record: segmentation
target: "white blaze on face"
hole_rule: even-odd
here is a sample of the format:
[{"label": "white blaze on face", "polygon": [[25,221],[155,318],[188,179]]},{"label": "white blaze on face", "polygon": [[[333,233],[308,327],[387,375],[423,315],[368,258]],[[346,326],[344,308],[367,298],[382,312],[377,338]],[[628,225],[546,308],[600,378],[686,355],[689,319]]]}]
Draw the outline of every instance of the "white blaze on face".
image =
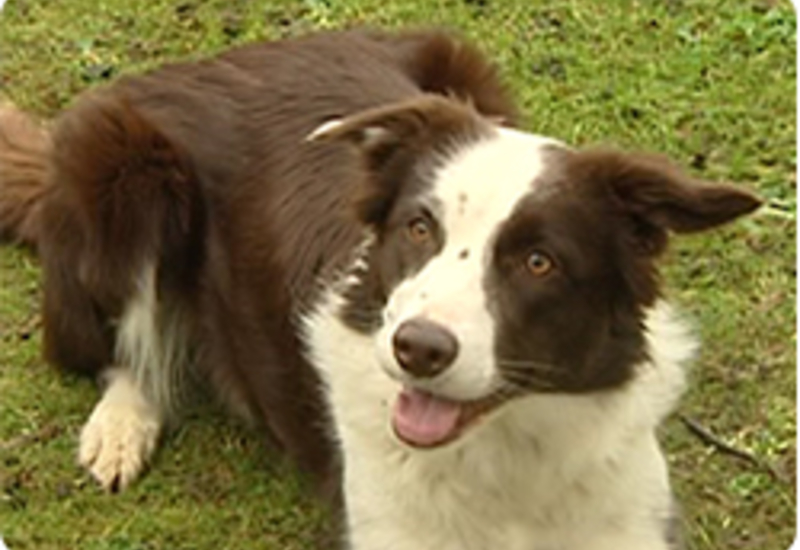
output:
[{"label": "white blaze on face", "polygon": [[416,275],[400,284],[391,295],[386,310],[386,323],[379,336],[379,353],[382,364],[392,376],[403,378],[393,357],[391,339],[397,326],[411,317],[421,316],[446,326],[459,340],[460,351],[455,363],[436,379],[419,383],[420,387],[459,401],[482,398],[493,391],[497,382],[494,361],[494,323],[487,306],[483,285],[486,269],[491,259],[491,249],[498,227],[509,217],[519,200],[535,189],[534,182],[544,170],[548,149],[562,144],[553,140],[508,129],[498,129],[494,136],[463,148],[446,158],[434,172],[432,194],[442,206],[442,212],[437,212],[446,240],[443,250]]}]

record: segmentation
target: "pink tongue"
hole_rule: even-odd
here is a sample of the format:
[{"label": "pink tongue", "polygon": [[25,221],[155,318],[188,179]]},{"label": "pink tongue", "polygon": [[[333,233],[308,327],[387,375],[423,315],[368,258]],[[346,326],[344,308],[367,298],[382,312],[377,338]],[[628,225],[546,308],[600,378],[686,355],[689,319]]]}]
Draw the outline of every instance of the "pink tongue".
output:
[{"label": "pink tongue", "polygon": [[404,388],[399,395],[394,407],[392,420],[395,431],[400,438],[409,444],[422,447],[429,447],[438,445],[450,439],[456,432],[461,411],[459,404],[439,398],[424,392],[410,388]]}]

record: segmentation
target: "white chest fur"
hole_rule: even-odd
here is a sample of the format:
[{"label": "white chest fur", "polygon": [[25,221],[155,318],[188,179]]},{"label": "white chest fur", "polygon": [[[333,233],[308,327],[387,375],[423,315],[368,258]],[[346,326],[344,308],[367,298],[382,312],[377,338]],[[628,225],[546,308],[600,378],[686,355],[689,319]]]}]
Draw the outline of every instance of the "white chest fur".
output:
[{"label": "white chest fur", "polygon": [[345,493],[351,550],[667,550],[664,533],[672,506],[666,467],[653,430],[669,411],[683,388],[682,364],[691,356],[695,345],[664,303],[647,316],[652,361],[640,366],[638,376],[624,389],[596,395],[534,395],[509,403],[453,444],[434,450],[412,450],[396,439],[390,429],[390,409],[400,389],[378,366],[372,338],[350,330],[335,315],[338,300],[333,296],[315,314],[305,320],[311,359],[325,379],[336,432],[345,458]]}]

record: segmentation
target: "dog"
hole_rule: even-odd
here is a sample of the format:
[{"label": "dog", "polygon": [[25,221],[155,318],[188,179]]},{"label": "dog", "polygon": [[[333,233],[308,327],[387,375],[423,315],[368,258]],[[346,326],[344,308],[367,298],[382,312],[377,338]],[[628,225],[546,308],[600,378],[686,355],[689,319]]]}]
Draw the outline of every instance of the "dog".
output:
[{"label": "dog", "polygon": [[344,525],[337,546],[357,550],[665,550],[680,546],[666,463],[654,432],[684,390],[684,369],[697,347],[690,329],[661,294],[656,263],[671,235],[704,231],[756,210],[760,199],[743,189],[695,180],[661,157],[602,148],[579,148],[519,129],[517,110],[495,67],[473,45],[435,29],[397,33],[352,29],[241,47],[204,61],[173,64],[87,92],[45,128],[9,105],[0,110],[0,232],[35,249],[43,269],[43,345],[50,364],[100,379],[103,394],[80,434],[79,461],[106,490],[122,490],[144,470],[166,425],[179,416],[188,379],[202,379],[236,412],[255,421],[327,501],[341,507]]}]

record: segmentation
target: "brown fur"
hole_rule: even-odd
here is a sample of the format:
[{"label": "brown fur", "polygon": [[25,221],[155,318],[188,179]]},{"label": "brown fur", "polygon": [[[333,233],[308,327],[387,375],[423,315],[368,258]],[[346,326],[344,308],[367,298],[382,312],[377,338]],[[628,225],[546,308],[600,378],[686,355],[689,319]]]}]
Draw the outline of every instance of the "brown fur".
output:
[{"label": "brown fur", "polygon": [[10,105],[0,104],[0,237],[13,239],[28,245],[33,245],[38,240],[39,206],[43,197],[47,192],[47,187],[41,184],[46,180],[46,158],[51,144],[46,130],[38,125],[33,119]]}]

